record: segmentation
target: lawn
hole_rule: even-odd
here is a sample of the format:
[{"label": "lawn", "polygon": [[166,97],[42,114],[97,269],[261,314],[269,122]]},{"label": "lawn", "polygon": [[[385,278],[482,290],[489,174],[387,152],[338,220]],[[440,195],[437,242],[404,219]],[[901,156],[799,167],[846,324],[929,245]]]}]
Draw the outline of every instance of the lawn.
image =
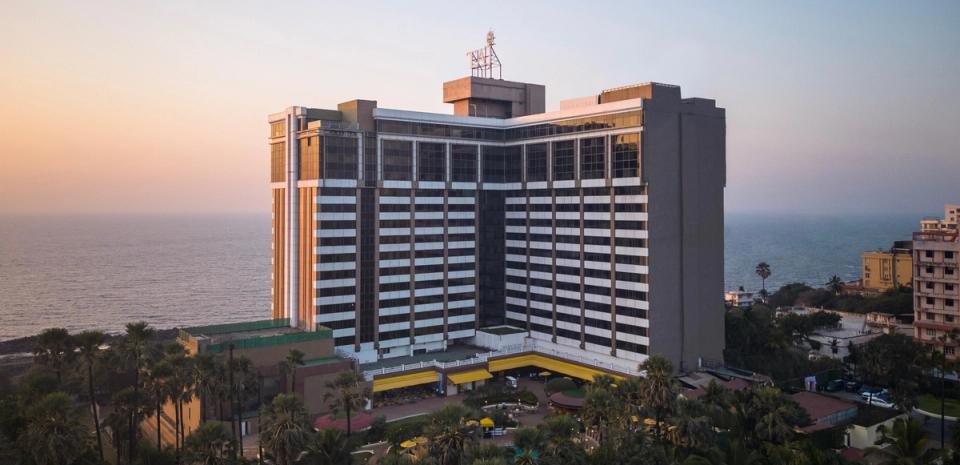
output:
[{"label": "lawn", "polygon": [[[919,397],[919,408],[924,411],[940,415],[940,399],[936,396],[928,394],[924,394]],[[960,417],[960,400],[947,398],[945,402],[945,410],[944,414],[947,416]]]}]

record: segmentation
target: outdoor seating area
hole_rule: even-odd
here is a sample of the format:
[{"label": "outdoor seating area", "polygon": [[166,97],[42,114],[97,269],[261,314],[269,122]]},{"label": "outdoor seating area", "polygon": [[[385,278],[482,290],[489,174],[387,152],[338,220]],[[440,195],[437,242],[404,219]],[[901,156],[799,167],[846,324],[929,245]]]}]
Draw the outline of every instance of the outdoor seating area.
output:
[{"label": "outdoor seating area", "polygon": [[377,408],[413,404],[428,399],[443,396],[435,390],[435,384],[427,384],[423,385],[413,386],[375,393],[372,402],[373,407]]}]

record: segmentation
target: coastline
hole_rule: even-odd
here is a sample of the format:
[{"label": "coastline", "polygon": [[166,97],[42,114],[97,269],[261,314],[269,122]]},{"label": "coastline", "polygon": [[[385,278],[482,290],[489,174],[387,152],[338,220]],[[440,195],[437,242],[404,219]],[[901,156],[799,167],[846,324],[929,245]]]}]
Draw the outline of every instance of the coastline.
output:
[{"label": "coastline", "polygon": [[[38,335],[32,335],[3,341],[0,341],[0,362],[31,356],[32,351],[38,337]],[[155,329],[155,339],[161,341],[173,341],[178,336],[179,328],[175,328],[159,329]],[[123,333],[109,333],[107,340],[108,344]]]}]

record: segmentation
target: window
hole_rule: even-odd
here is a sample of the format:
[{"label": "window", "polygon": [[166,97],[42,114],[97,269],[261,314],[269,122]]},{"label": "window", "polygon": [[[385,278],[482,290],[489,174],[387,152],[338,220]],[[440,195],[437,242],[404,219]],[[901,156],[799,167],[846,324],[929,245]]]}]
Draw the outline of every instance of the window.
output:
[{"label": "window", "polygon": [[932,282],[927,282],[925,285],[926,289],[930,290],[934,289],[934,283]]},{"label": "window", "polygon": [[955,348],[951,346],[944,346],[944,354],[947,355],[954,355],[955,353]]},{"label": "window", "polygon": [[320,165],[320,144],[318,136],[315,136],[298,139],[300,154],[300,169],[299,176],[301,180],[317,179],[322,176]]},{"label": "window", "polygon": [[931,312],[927,312],[926,315],[926,319],[932,321],[936,320],[935,319],[935,314]]},{"label": "window", "polygon": [[952,251],[945,251],[944,253],[944,257],[947,259],[953,259],[954,257],[954,252]]},{"label": "window", "polygon": [[926,329],[926,335],[932,337],[936,336],[936,330],[932,329]]},{"label": "window", "polygon": [[925,251],[925,257],[928,258],[932,258],[934,257],[934,253],[932,250],[929,250]]},{"label": "window", "polygon": [[926,273],[931,274],[934,272],[934,268],[931,266],[927,266],[925,269],[925,271]]},{"label": "window", "polygon": [[390,140],[382,140],[383,180],[412,180],[412,142],[408,141]]},{"label": "window", "polygon": [[955,321],[955,317],[952,315],[945,315],[944,318],[945,322],[952,323]]},{"label": "window", "polygon": [[497,146],[482,146],[481,150],[482,182],[489,183],[501,183],[505,182],[505,175],[504,152],[503,147]]},{"label": "window", "polygon": [[598,138],[589,138],[581,139],[580,146],[581,179],[603,179],[605,176],[605,146],[604,142],[605,138],[602,137]]},{"label": "window", "polygon": [[522,175],[523,161],[522,146],[518,145],[513,146],[508,146],[503,148],[504,152],[504,161],[505,181],[511,183],[522,182]]},{"label": "window", "polygon": [[612,155],[613,167],[613,177],[618,178],[639,176],[639,134],[627,134],[621,135],[611,136]]},{"label": "window", "polygon": [[547,143],[533,144],[526,145],[526,168],[527,182],[539,182],[547,180],[548,165],[547,150]]},{"label": "window", "polygon": [[953,275],[955,271],[954,268],[950,267],[946,267],[948,268],[945,268],[945,274],[948,275]]},{"label": "window", "polygon": [[955,303],[954,299],[945,299],[945,306],[949,307],[953,307],[955,304]]},{"label": "window", "polygon": [[330,179],[357,179],[357,168],[358,140],[353,137],[324,136],[322,139],[323,143],[323,177]]},{"label": "window", "polygon": [[440,143],[433,143],[419,142],[417,148],[417,179],[420,181],[445,181],[446,167],[446,144]]},{"label": "window", "polygon": [[285,181],[285,143],[281,142],[270,145],[271,153],[271,182],[281,182]]},{"label": "window", "polygon": [[457,182],[476,182],[477,166],[477,146],[471,145],[452,145],[452,181]]},{"label": "window", "polygon": [[574,143],[576,141],[569,140],[565,141],[552,142],[553,160],[553,181],[570,180],[575,180],[575,173],[574,160],[575,156],[574,152],[575,148]]},{"label": "window", "polygon": [[945,290],[948,291],[954,291],[955,287],[954,284],[945,284]]},{"label": "window", "polygon": [[926,304],[931,305],[935,304],[934,303],[934,299],[931,297],[927,297],[926,300]]}]

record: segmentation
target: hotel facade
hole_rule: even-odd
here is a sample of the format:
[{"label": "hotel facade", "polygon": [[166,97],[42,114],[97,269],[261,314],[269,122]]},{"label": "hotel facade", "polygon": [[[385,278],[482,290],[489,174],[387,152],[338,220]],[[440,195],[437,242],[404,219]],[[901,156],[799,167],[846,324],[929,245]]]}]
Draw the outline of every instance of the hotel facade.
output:
[{"label": "hotel facade", "polygon": [[469,77],[444,83],[444,101],[454,105],[454,115],[379,108],[374,100],[352,100],[329,110],[295,106],[269,116],[272,207],[272,314],[308,331],[330,327],[338,353],[357,359],[361,364],[443,350],[457,344],[475,344],[482,328],[507,326],[520,329],[531,347],[560,358],[565,354],[631,372],[652,353],[664,354],[683,372],[721,360],[724,343],[723,272],[723,219],[725,176],[725,115],[711,99],[681,98],[680,87],[655,83],[636,84],[562,102],[558,111],[545,112],[544,86],[479,77]]}]

